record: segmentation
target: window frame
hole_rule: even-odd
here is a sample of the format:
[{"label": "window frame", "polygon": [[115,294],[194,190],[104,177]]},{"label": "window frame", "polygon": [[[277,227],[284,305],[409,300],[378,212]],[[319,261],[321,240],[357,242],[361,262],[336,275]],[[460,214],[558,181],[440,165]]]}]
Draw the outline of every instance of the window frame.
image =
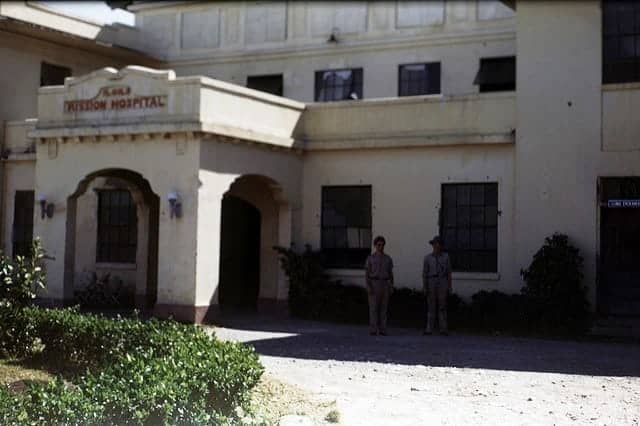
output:
[{"label": "window frame", "polygon": [[[441,199],[439,219],[439,229],[440,235],[444,240],[445,250],[449,252],[452,264],[452,272],[461,273],[488,274],[498,273],[499,259],[499,218],[500,214],[499,205],[499,183],[496,181],[492,182],[449,182],[441,184]],[[472,187],[482,186],[483,188],[483,226],[473,226],[472,215],[472,207],[479,207],[480,204],[472,204]],[[467,206],[469,210],[468,217],[468,226],[463,226],[458,225],[458,212],[460,206],[465,206],[458,203],[458,188],[465,186],[469,188],[469,203]],[[479,249],[471,247],[472,230],[482,229],[483,235],[483,246],[487,246],[487,229],[494,229],[495,235],[495,249],[489,249],[487,248]],[[456,187],[455,216],[455,226],[446,226],[447,220],[446,216],[448,206],[445,202],[445,187]],[[486,260],[486,257],[483,261],[484,265],[480,268],[474,268],[471,256],[474,253],[482,253],[486,256],[494,256],[490,266]],[[468,247],[463,249],[457,248],[458,230],[463,229],[468,230]],[[454,229],[456,237],[456,244],[454,249],[450,249],[451,245],[446,236],[446,229]],[[495,205],[491,204],[487,204],[487,188],[492,185],[495,189]],[[466,269],[458,266],[459,261],[456,257],[459,252],[469,256]],[[494,225],[488,225],[486,216],[487,208],[495,208],[495,215]]]},{"label": "window frame", "polygon": [[[402,64],[398,65],[398,97],[416,96],[429,95],[437,95],[442,93],[442,83],[441,79],[442,75],[441,70],[441,62],[436,61],[434,62],[424,62],[410,63]],[[403,80],[402,77],[402,73],[403,67],[412,66],[416,65],[424,65],[425,67],[426,80],[425,85],[427,89],[424,93],[420,93],[414,94],[413,93],[405,94],[402,93],[402,84]],[[429,92],[429,84],[431,81],[429,67],[434,65],[437,69],[437,91]]]},{"label": "window frame", "polygon": [[[362,67],[357,67],[355,68],[325,69],[315,71],[314,94],[314,102],[337,102],[355,100],[350,98],[336,99],[323,100],[319,99],[320,92],[322,88],[320,83],[322,82],[322,77],[324,73],[329,72],[335,73],[343,71],[350,71],[352,74],[353,85],[356,85],[355,90],[350,91],[356,93],[359,100],[364,98],[364,73]],[[338,86],[330,86],[334,88]]]},{"label": "window frame", "polygon": [[[12,257],[19,256],[31,257],[31,250],[33,242],[33,232],[35,208],[35,191],[31,190],[16,190],[14,193],[14,201],[12,231]],[[24,203],[17,201],[21,198],[26,198]],[[20,214],[20,210],[25,210],[25,214]],[[31,211],[30,215],[27,213]]]},{"label": "window frame", "polygon": [[[344,228],[349,228],[348,224],[344,227],[329,227],[325,226],[325,201],[326,191],[340,189],[357,189],[368,190],[368,218],[364,221],[368,221],[370,238],[373,238],[372,234],[373,224],[373,202],[372,185],[323,185],[321,188],[321,200],[320,211],[321,215],[320,226],[320,249],[323,255],[323,259],[324,267],[328,269],[364,269],[364,264],[368,255],[371,253],[371,240],[366,247],[350,248],[325,248],[324,243],[325,239],[324,234],[325,229]],[[338,262],[332,260],[333,257],[340,257],[340,251],[348,252],[347,260],[342,260]],[[328,251],[332,251],[338,255],[330,255]],[[368,229],[364,227],[357,227],[360,229]],[[350,261],[351,256],[356,259]]]},{"label": "window frame", "polygon": [[[40,72],[40,87],[49,86],[56,86],[64,84],[64,78],[72,76],[72,71],[71,67],[59,65],[44,61],[41,61]],[[61,81],[45,82],[45,68],[50,66],[51,70],[55,70],[54,73],[59,73],[64,76]]]},{"label": "window frame", "polygon": [[[489,57],[483,57],[479,58],[479,67],[474,80],[474,85],[477,85],[480,93],[507,92],[516,90],[517,78],[517,59],[516,55],[507,55],[509,56]],[[502,61],[506,62],[513,59],[513,83],[485,83],[477,82],[478,78],[482,78],[483,63],[487,64],[492,62],[495,63]]]},{"label": "window frame", "polygon": [[[625,2],[602,0],[602,7],[601,26],[602,42],[602,84],[613,84],[636,83],[640,82],[640,4],[637,2]],[[634,54],[626,57],[618,53],[612,58],[609,41],[613,39],[616,41],[616,52],[620,52],[624,39],[629,39],[633,40],[633,48]],[[633,16],[632,26],[634,31],[622,30],[623,22],[617,17],[624,12],[619,6],[627,6],[631,7],[631,12],[624,15],[629,16]],[[609,14],[614,13],[615,29],[606,24],[611,19]]]},{"label": "window frame", "polygon": [[[137,251],[138,247],[138,229],[137,206],[130,191],[126,189],[96,189],[98,200],[97,211],[98,215],[97,220],[96,243],[96,263],[101,264],[125,264],[127,265],[136,264]],[[103,196],[109,195],[111,197],[115,194],[121,194],[124,193],[128,194],[128,212],[126,224],[113,223],[103,224],[102,213],[104,206],[104,201]],[[132,233],[135,235],[133,243],[123,243],[120,241],[113,242],[104,240],[106,232],[113,232],[114,228],[120,229],[125,228],[130,239]],[[129,250],[129,253],[122,254],[122,250]],[[133,225],[128,221],[133,217]]]},{"label": "window frame", "polygon": [[[276,74],[252,75],[248,75],[246,79],[246,87],[248,88],[277,96],[283,96],[284,90],[284,77],[282,73]],[[278,93],[271,92],[250,86],[250,80],[254,81],[260,79],[270,79],[268,78],[274,79],[279,78],[280,87],[278,88],[280,89]]]}]

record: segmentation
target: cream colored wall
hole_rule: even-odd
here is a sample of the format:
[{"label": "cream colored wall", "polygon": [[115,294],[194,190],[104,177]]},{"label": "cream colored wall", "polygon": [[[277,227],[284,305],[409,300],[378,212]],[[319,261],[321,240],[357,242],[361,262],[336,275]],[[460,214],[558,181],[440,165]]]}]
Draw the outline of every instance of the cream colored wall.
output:
[{"label": "cream colored wall", "polygon": [[[76,235],[76,252],[74,290],[82,289],[88,284],[93,272],[97,274],[99,278],[109,273],[111,277],[121,279],[124,287],[130,290],[133,295],[145,296],[146,282],[148,232],[148,220],[149,208],[144,203],[142,192],[137,187],[123,180],[119,180],[114,187],[114,179],[97,178],[89,184],[85,193],[78,197],[77,204]],[[115,189],[124,188],[130,192],[133,200],[136,204],[137,218],[137,246],[135,263],[100,263],[96,262],[98,223],[98,197],[95,190],[100,189]]]},{"label": "cream colored wall", "polygon": [[[167,59],[170,67],[180,75],[203,75],[245,86],[248,75],[283,74],[284,96],[306,102],[314,101],[315,71],[340,68],[362,67],[364,71],[363,93],[365,98],[394,97],[398,94],[398,65],[410,63],[438,61],[442,63],[442,92],[446,94],[478,93],[473,81],[479,66],[479,58],[514,55],[516,50],[513,12],[499,1],[367,2],[283,2],[257,3],[243,2],[205,3],[186,5],[133,6],[141,36],[140,42],[144,49]],[[338,43],[327,43],[332,31],[337,35]]]},{"label": "cream colored wall", "polygon": [[33,38],[0,32],[0,55],[3,65],[3,71],[0,75],[0,92],[6,101],[0,103],[0,120],[18,120],[37,116],[38,89],[40,85],[40,77],[41,61],[70,68],[74,76],[81,75],[106,66],[114,66],[118,67],[126,65],[118,60],[93,54],[89,52],[39,40]]},{"label": "cream colored wall", "polygon": [[[398,287],[421,288],[422,258],[430,251],[428,241],[438,233],[438,211],[441,201],[441,183],[498,182],[498,208],[502,212],[498,219],[498,273],[454,273],[454,291],[467,298],[477,291],[495,289],[510,292],[518,290],[514,285],[518,269],[514,261],[514,150],[511,144],[491,146],[428,147],[401,149],[310,152],[305,154],[303,174],[304,178],[302,219],[303,223],[302,243],[309,243],[316,249],[320,247],[321,224],[321,187],[333,185],[372,185],[372,235],[384,235],[387,241],[386,251],[393,257],[395,281]],[[364,285],[362,270],[331,270],[332,276],[346,283]]]},{"label": "cream colored wall", "polygon": [[602,87],[602,43],[600,2],[594,0],[553,2],[541,7],[535,2],[518,2],[517,25],[518,42],[517,91],[518,124],[516,148],[516,216],[517,266],[526,266],[531,262],[533,253],[544,243],[544,238],[556,231],[566,233],[581,251],[585,259],[585,282],[588,286],[591,301],[595,303],[596,275],[599,231],[597,189],[598,176],[640,176],[640,155],[635,137],[638,133],[638,121],[630,109],[638,95],[627,87],[622,90],[610,90]]},{"label": "cream colored wall", "polygon": [[[278,244],[288,246],[300,232],[299,212],[301,208],[302,174],[302,159],[298,153],[281,149],[276,150],[260,145],[249,145],[245,143],[234,143],[231,139],[212,136],[202,142],[200,152],[200,164],[198,198],[197,285],[196,305],[218,304],[217,293],[219,270],[221,204],[223,195],[228,191],[234,181],[244,175],[258,175],[273,181],[274,186],[271,190],[279,202],[280,212],[278,216]],[[278,267],[277,288],[275,292],[271,286],[260,289],[260,296],[286,298],[286,278]],[[275,256],[266,254],[267,249],[263,246],[261,252],[265,257],[260,262],[275,262]],[[273,266],[265,264],[265,270],[272,271]]]},{"label": "cream colored wall", "polygon": [[[65,296],[63,289],[65,242],[66,200],[77,189],[79,182],[91,173],[108,168],[120,168],[140,173],[149,182],[154,193],[161,198],[160,206],[159,237],[158,303],[193,305],[195,298],[195,267],[197,190],[198,144],[197,140],[183,141],[172,139],[150,139],[129,141],[88,143],[82,142],[59,144],[57,158],[50,159],[45,149],[38,149],[35,185],[36,194],[42,194],[57,205],[53,218],[43,220],[37,217],[34,226],[34,235],[42,237],[44,247],[55,259],[48,264],[48,296],[59,299]],[[171,191],[178,191],[182,199],[184,215],[181,219],[170,219],[166,194]],[[180,154],[176,150],[177,143],[184,147]],[[167,168],[160,165],[172,165]]]}]

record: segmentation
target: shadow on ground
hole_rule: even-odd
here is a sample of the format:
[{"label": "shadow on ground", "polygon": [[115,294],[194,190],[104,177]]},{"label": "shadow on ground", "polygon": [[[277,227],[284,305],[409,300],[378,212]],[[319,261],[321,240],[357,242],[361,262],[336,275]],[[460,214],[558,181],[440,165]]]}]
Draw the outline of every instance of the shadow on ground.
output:
[{"label": "shadow on ground", "polygon": [[465,335],[453,333],[449,336],[422,336],[418,329],[391,328],[388,336],[369,336],[366,327],[252,315],[225,314],[216,322],[220,328],[214,332],[221,338],[242,341],[254,347],[260,355],[301,359],[388,363],[394,364],[521,371],[604,376],[640,376],[640,343],[617,343],[590,341],[572,341],[492,336]]}]

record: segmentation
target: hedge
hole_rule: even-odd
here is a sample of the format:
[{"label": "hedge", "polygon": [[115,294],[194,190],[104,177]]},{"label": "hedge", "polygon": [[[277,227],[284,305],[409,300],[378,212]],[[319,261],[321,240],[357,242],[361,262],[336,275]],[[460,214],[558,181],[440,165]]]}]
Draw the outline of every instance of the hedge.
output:
[{"label": "hedge", "polygon": [[230,424],[237,420],[237,408],[247,409],[250,391],[260,379],[263,370],[253,349],[241,344],[220,341],[210,336],[201,328],[168,320],[111,319],[95,314],[82,314],[73,309],[52,310],[28,307],[24,312],[35,337],[31,351],[44,359],[60,362],[70,370],[80,370],[81,374],[70,377],[73,385],[59,378],[47,384],[31,383],[25,392],[13,395],[5,390],[0,392],[0,424],[124,424],[128,425],[159,424]]}]

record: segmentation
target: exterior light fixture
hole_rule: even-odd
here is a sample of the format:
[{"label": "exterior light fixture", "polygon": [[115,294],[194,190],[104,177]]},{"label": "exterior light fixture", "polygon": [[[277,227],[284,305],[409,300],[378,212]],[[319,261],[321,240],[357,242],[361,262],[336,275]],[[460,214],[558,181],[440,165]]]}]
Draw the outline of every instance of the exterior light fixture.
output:
[{"label": "exterior light fixture", "polygon": [[170,218],[175,218],[173,217],[180,218],[182,215],[182,205],[179,199],[179,195],[176,191],[168,192],[167,197],[170,207]]},{"label": "exterior light fixture", "polygon": [[48,203],[46,198],[43,194],[38,197],[38,201],[40,205],[41,211],[41,219],[45,219],[45,217],[52,218],[54,213],[55,207],[56,206],[52,203]]}]

